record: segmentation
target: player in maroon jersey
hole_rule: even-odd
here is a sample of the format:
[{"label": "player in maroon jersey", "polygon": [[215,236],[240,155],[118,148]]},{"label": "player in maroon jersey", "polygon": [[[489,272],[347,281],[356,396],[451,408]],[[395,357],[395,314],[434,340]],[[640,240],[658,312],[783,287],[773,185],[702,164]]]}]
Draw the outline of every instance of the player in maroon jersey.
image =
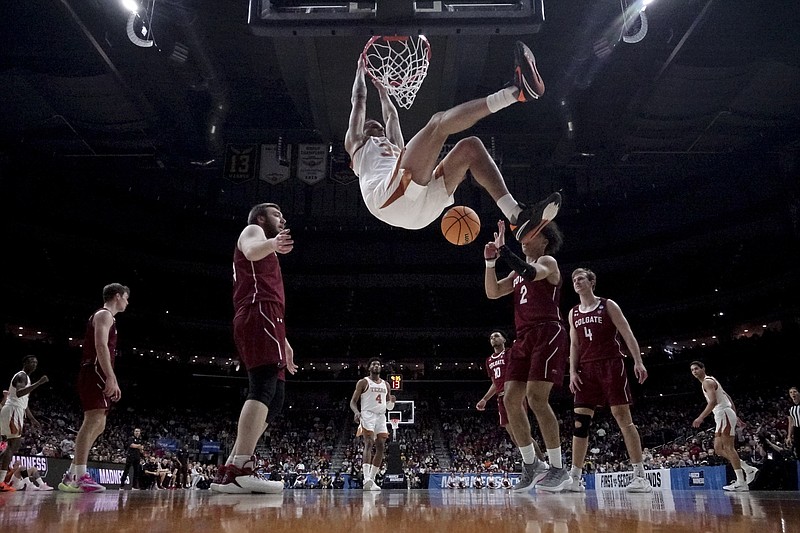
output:
[{"label": "player in maroon jersey", "polygon": [[[554,384],[561,384],[568,356],[567,333],[559,308],[562,279],[556,259],[550,254],[557,253],[564,239],[557,226],[552,222],[531,238],[524,238],[521,242],[525,260],[518,257],[505,244],[505,222],[499,221],[494,241],[485,245],[484,256],[486,260],[485,283],[486,294],[491,300],[513,293],[515,314],[516,339],[509,352],[509,363],[506,373],[504,403],[512,431],[523,458],[522,475],[514,490],[525,491],[536,485],[537,489],[555,491],[563,489],[570,481],[569,474],[563,464],[558,421],[549,403],[550,392]],[[550,467],[538,482],[542,470],[535,458],[530,424],[522,403],[525,397],[536,418],[546,446]],[[513,270],[508,276],[498,281],[494,266],[498,256],[507,261]]]},{"label": "player in maroon jersey", "polygon": [[230,456],[218,473],[217,480],[209,487],[214,491],[226,493],[280,493],[284,483],[270,480],[259,474],[257,460],[253,454],[258,440],[266,429],[270,412],[279,410],[283,395],[283,371],[295,373],[297,369],[293,359],[293,351],[286,337],[284,321],[285,300],[283,280],[277,254],[288,254],[293,248],[293,241],[279,206],[272,203],[261,203],[253,207],[248,216],[248,224],[240,234],[234,253],[233,267],[234,339],[242,363],[247,370],[249,383],[247,398],[240,412],[236,439]]},{"label": "player in maroon jersey", "polygon": [[105,429],[107,416],[112,403],[120,400],[121,392],[114,369],[117,341],[117,332],[115,315],[127,309],[130,292],[129,288],[118,283],[113,283],[104,287],[103,292],[104,305],[91,316],[88,322],[82,350],[81,364],[78,379],[78,389],[80,400],[84,413],[84,418],[75,440],[75,454],[71,465],[59,486],[59,490],[67,492],[103,492],[106,488],[94,481],[87,471],[87,465],[89,452],[94,442]]},{"label": "player in maroon jersey", "polygon": [[574,395],[574,425],[571,482],[565,489],[579,493],[585,490],[581,482],[582,469],[587,451],[589,427],[597,407],[609,406],[622,434],[634,472],[634,477],[625,489],[630,492],[652,492],[652,485],[645,476],[642,447],[638,431],[632,420],[630,408],[632,397],[624,362],[625,355],[622,349],[623,339],[634,361],[634,373],[640,385],[647,379],[648,373],[643,363],[639,345],[620,307],[612,300],[594,295],[596,276],[590,269],[578,268],[572,272],[573,288],[580,298],[580,304],[573,307],[569,312],[570,334],[570,389]]},{"label": "player in maroon jersey", "polygon": [[[489,337],[489,341],[493,349],[493,353],[485,360],[485,369],[492,383],[486,393],[476,404],[476,410],[484,411],[489,400],[497,394],[498,401],[499,426],[505,428],[514,444],[518,445],[508,425],[508,419],[503,400],[504,394],[505,373],[507,367],[506,352],[506,345],[507,339],[505,334],[498,330],[493,330]],[[533,445],[537,460],[544,461],[544,455],[535,439]],[[523,399],[523,410],[527,411],[527,401]]]}]

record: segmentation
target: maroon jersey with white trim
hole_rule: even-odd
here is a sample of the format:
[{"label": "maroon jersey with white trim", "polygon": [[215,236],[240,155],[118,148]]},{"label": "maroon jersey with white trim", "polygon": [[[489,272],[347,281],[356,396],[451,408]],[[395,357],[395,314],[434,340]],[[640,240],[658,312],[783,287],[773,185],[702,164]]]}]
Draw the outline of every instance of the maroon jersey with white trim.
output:
[{"label": "maroon jersey with white trim", "polygon": [[[81,366],[94,364],[99,366],[97,359],[97,354],[95,346],[95,334],[94,319],[96,314],[100,312],[106,312],[110,313],[109,309],[101,308],[91,315],[88,322],[82,349]],[[110,362],[113,369],[117,347],[117,333],[116,322],[112,314],[112,324],[109,330],[107,344],[110,354]]]},{"label": "maroon jersey with white trim", "polygon": [[572,324],[576,330],[578,349],[578,363],[609,359],[617,359],[625,357],[622,347],[622,339],[607,310],[607,298],[599,298],[599,304],[591,311],[584,313],[580,311],[580,306],[576,305],[572,310]]},{"label": "maroon jersey with white trim", "polygon": [[495,386],[496,394],[504,393],[505,371],[507,362],[506,361],[506,349],[498,353],[493,353],[485,360],[485,369],[493,384]]},{"label": "maroon jersey with white trim", "polygon": [[246,258],[243,252],[237,246],[234,251],[233,270],[234,289],[233,294],[233,301],[236,312],[245,307],[258,302],[274,302],[285,308],[285,297],[283,280],[277,253],[272,253],[257,261],[251,261]]},{"label": "maroon jersey with white trim", "polygon": [[519,333],[544,322],[563,322],[559,307],[563,277],[557,285],[553,285],[545,279],[534,281],[529,281],[518,275],[513,280],[516,331]]}]

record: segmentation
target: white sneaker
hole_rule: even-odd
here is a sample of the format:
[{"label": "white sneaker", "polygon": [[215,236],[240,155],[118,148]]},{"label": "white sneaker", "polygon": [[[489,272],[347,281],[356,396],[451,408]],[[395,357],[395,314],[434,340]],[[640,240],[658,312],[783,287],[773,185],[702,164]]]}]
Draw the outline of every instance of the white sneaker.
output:
[{"label": "white sneaker", "polygon": [[737,481],[733,481],[730,485],[723,486],[723,490],[735,492],[742,492],[749,491],[749,488],[746,483],[744,483]]},{"label": "white sneaker", "polygon": [[54,488],[50,486],[45,482],[42,479],[40,485],[35,485],[35,483],[31,483],[32,487],[34,490],[43,491],[52,491],[55,489]]},{"label": "white sneaker", "polygon": [[635,476],[631,483],[626,486],[625,489],[627,492],[636,493],[647,493],[652,492],[653,488],[649,480],[643,477]]},{"label": "white sneaker", "polygon": [[284,486],[283,482],[277,481],[269,480],[255,473],[248,475],[242,475],[235,478],[236,483],[242,488],[250,492],[266,494],[279,494],[283,492]]},{"label": "white sneaker", "polygon": [[363,490],[370,491],[375,484],[374,480],[368,479],[363,483]]},{"label": "white sneaker", "polygon": [[577,492],[581,493],[586,491],[585,485],[582,479],[573,477],[570,477],[570,484],[566,486],[563,490],[569,492]]},{"label": "white sneaker", "polygon": [[745,476],[745,481],[747,485],[750,485],[756,478],[759,472],[758,468],[754,467],[750,465],[743,465]]}]

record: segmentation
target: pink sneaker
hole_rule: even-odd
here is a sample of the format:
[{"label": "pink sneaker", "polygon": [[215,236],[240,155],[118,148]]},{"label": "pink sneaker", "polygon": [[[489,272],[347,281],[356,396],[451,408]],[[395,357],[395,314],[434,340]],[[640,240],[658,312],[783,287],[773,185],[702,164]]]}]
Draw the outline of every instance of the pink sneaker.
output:
[{"label": "pink sneaker", "polygon": [[106,488],[93,480],[90,474],[88,472],[77,479],[77,485],[80,490],[85,493],[96,492],[101,492],[106,490]]}]

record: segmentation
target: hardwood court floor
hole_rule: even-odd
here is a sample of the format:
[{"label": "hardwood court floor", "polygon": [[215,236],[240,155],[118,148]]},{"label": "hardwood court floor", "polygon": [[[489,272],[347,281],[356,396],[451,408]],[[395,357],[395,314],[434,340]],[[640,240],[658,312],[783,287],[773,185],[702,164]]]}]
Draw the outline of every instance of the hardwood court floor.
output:
[{"label": "hardwood court floor", "polygon": [[573,532],[646,533],[718,532],[800,533],[800,492],[771,492],[727,493],[720,491],[660,491],[649,494],[628,494],[623,491],[590,491],[584,494],[542,494],[520,495],[498,490],[458,490],[424,491],[388,490],[377,493],[336,490],[287,490],[281,495],[226,495],[203,491],[109,491],[97,494],[22,492],[0,494],[0,532],[151,533],[171,532],[226,533],[275,532],[351,533],[358,532],[415,532],[495,533],[500,532],[555,533]]}]

